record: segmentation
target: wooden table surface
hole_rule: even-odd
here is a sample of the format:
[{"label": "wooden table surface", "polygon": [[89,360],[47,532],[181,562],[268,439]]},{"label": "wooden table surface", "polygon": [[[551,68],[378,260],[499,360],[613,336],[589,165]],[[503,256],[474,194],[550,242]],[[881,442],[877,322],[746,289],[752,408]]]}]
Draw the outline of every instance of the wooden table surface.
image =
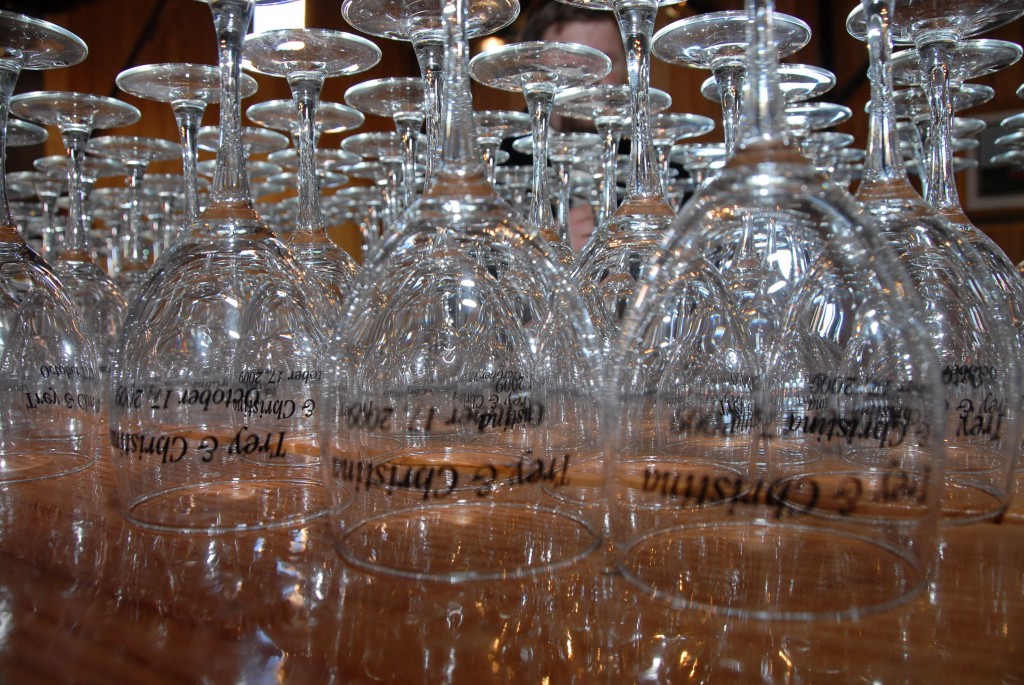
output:
[{"label": "wooden table surface", "polygon": [[345,566],[335,551],[324,520],[298,530],[219,537],[158,535],[127,525],[115,510],[111,472],[104,462],[74,476],[0,488],[0,684],[313,683],[671,683],[1024,683],[1024,507],[1018,502],[1001,524],[979,524],[943,531],[937,575],[928,593],[902,609],[855,622],[749,622],[671,610],[631,591],[619,578],[589,567],[529,581],[443,586],[363,574]]}]

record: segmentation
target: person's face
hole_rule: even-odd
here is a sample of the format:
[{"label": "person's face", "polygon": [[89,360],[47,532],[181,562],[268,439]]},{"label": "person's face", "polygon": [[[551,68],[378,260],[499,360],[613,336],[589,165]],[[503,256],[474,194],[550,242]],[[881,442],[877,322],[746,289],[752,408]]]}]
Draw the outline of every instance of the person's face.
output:
[{"label": "person's face", "polygon": [[551,25],[542,35],[545,40],[572,42],[588,45],[605,53],[612,60],[612,70],[600,83],[623,84],[627,82],[627,74],[625,52],[620,32],[615,23],[611,21],[570,21]]}]

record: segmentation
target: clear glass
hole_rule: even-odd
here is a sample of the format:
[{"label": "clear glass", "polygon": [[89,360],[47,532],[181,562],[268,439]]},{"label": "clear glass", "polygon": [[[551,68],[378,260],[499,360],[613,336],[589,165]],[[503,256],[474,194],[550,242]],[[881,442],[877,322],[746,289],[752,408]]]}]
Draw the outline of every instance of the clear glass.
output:
[{"label": "clear glass", "polygon": [[940,217],[913,189],[904,169],[895,123],[892,44],[889,25],[895,0],[863,0],[862,8],[871,60],[872,97],[869,111],[871,122],[868,154],[858,198],[876,218],[923,298],[923,317],[939,358],[946,401],[946,484],[941,508],[946,522],[963,523],[1000,516],[1009,504],[1020,441],[1020,326],[1024,319],[1024,301],[1002,297],[997,279],[965,235]]},{"label": "clear glass", "polygon": [[699,189],[723,168],[728,156],[724,144],[714,143],[690,143],[673,146],[670,155],[670,160],[683,166],[691,176],[695,191]]},{"label": "clear glass", "polygon": [[[834,88],[836,81],[836,77],[832,72],[816,66],[803,64],[780,64],[779,71],[780,87],[787,102],[801,102],[822,96]],[[712,102],[723,103],[722,96],[716,77],[712,76],[703,82],[701,88],[701,95]]]},{"label": "clear glass", "polygon": [[[91,190],[97,181],[103,178],[123,177],[125,172],[124,165],[110,159],[90,156],[86,156],[82,168],[82,183],[83,201],[86,207],[90,207]],[[59,177],[64,188],[67,188],[68,172],[68,161],[66,155],[52,155],[36,159],[32,164],[35,168],[51,177]],[[57,239],[54,244],[55,250],[52,260],[48,259],[47,263],[56,263],[58,255],[66,248],[66,220],[64,226],[56,225]],[[67,206],[70,207],[70,197],[67,197]]]},{"label": "clear glass", "polygon": [[[948,77],[949,98],[954,97],[965,81],[972,80],[1006,69],[1021,59],[1022,47],[1008,41],[974,39],[956,41],[949,50]],[[956,151],[949,148],[957,136],[954,130],[953,116],[954,108],[950,98],[948,108],[948,140],[928,139],[928,162],[926,166],[927,178],[924,182],[929,201],[935,204],[949,202],[952,209],[954,198],[946,196],[942,189],[943,185],[952,182],[952,176],[946,177],[947,169],[944,155],[953,155]],[[936,87],[929,87],[930,73],[922,62],[922,53],[915,49],[901,51],[892,57],[892,78],[895,85],[919,87],[933,94],[930,103],[935,104]],[[929,130],[937,136],[944,128],[932,125]],[[930,123],[934,124],[935,119],[932,115]]]},{"label": "clear glass", "polygon": [[528,113],[509,110],[484,110],[474,112],[474,122],[483,158],[488,169],[488,179],[492,184],[496,184],[496,171],[501,144],[506,139],[520,138],[529,134],[532,129],[532,119]]},{"label": "clear glass", "polygon": [[[349,136],[342,141],[342,150],[358,155],[369,162],[376,162],[381,174],[369,176],[371,180],[381,180],[385,196],[387,211],[384,220],[385,231],[394,228],[402,213],[401,205],[402,187],[401,181],[407,148],[404,141],[397,131],[361,133]],[[364,173],[370,170],[360,164],[352,167],[353,174]]]},{"label": "clear glass", "polygon": [[130,522],[146,528],[193,534],[223,533],[297,525],[323,513],[326,503],[318,477],[319,455],[316,445],[317,400],[314,393],[322,378],[320,360],[324,323],[319,320],[321,295],[305,280],[303,268],[254,211],[245,170],[240,99],[240,54],[254,6],[250,0],[212,0],[210,7],[218,40],[221,95],[217,166],[209,206],[142,283],[127,315],[112,374],[110,423],[111,455],[121,509]]},{"label": "clear glass", "polygon": [[46,129],[40,126],[22,120],[9,119],[7,123],[7,147],[17,147],[41,144],[48,138],[48,133]]},{"label": "clear glass", "polygon": [[[338,309],[346,296],[357,268],[355,260],[334,244],[329,236],[319,201],[320,192],[316,170],[317,110],[325,79],[360,73],[380,62],[381,54],[379,48],[368,40],[348,33],[323,29],[282,29],[251,35],[246,39],[243,54],[248,66],[259,72],[286,78],[291,89],[298,123],[299,183],[298,211],[293,225],[288,232],[287,242],[298,260],[321,285],[325,296]],[[352,121],[357,126],[362,123],[362,115],[351,109]]]},{"label": "clear glass", "polygon": [[582,132],[563,132],[551,131],[549,135],[548,146],[548,156],[557,180],[557,192],[555,196],[556,218],[560,241],[571,248],[570,219],[570,212],[572,185],[572,170],[574,165],[596,157],[600,152],[601,139],[597,134]]},{"label": "clear glass", "polygon": [[696,608],[745,618],[810,620],[850,618],[899,606],[925,589],[941,494],[944,443],[934,435],[942,428],[944,410],[937,363],[928,335],[916,317],[919,298],[870,217],[846,193],[825,180],[791,143],[777,80],[772,0],[747,0],[749,56],[738,149],[725,168],[683,207],[640,282],[609,364],[614,402],[607,410],[606,458],[609,462],[610,521],[617,566],[629,582],[676,608]]},{"label": "clear glass", "polygon": [[570,276],[592,310],[591,314],[608,346],[614,337],[645,264],[675,213],[663,190],[657,159],[652,143],[650,124],[650,50],[658,7],[675,3],[671,0],[660,2],[653,0],[563,0],[570,4],[613,11],[620,28],[626,55],[630,103],[629,111],[632,130],[629,164],[630,169],[625,198],[614,213],[606,217],[579,254]]},{"label": "clear glass", "polygon": [[[717,101],[722,105],[724,142],[730,156],[735,152],[737,128],[741,110],[741,97],[746,66],[747,38],[747,16],[742,10],[701,14],[676,21],[660,30],[653,38],[652,49],[653,55],[663,61],[712,71],[717,90]],[[785,58],[806,46],[811,36],[810,26],[797,18],[779,14],[776,18],[776,45],[780,58]]]},{"label": "clear glass", "polygon": [[54,265],[55,270],[82,314],[91,336],[100,351],[100,373],[106,378],[113,348],[116,342],[127,305],[124,295],[111,278],[94,260],[90,240],[90,219],[86,212],[87,188],[90,184],[85,175],[87,141],[94,130],[124,126],[138,121],[141,113],[132,106],[112,98],[76,92],[37,92],[16,95],[11,101],[11,111],[21,117],[59,128],[66,149],[69,196],[70,200],[65,241]]},{"label": "clear glass", "polygon": [[547,184],[548,152],[548,134],[554,98],[560,89],[592,85],[603,79],[611,70],[611,59],[601,51],[581,44],[550,41],[533,41],[506,44],[492,50],[478,54],[470,61],[470,72],[473,79],[487,86],[523,94],[532,120],[533,162],[533,179],[530,220],[560,253],[559,262],[566,268],[570,268],[576,258],[572,250],[561,237],[552,212],[551,195]]},{"label": "clear glass", "polygon": [[[442,23],[443,0],[345,0],[342,4],[342,15],[346,22],[357,30],[372,36],[411,42],[420,69],[425,99],[423,109],[426,117],[427,151],[426,186],[430,183],[440,158],[441,144],[442,69],[445,39]],[[467,29],[472,39],[498,32],[513,22],[519,14],[520,6],[518,0],[471,0],[468,7]]]},{"label": "clear glass", "polygon": [[[154,259],[158,259],[164,250],[168,249],[176,236],[183,208],[181,200],[185,195],[186,182],[182,174],[159,173],[161,174],[147,174],[145,191],[147,196],[157,209],[152,222],[153,238],[149,243]],[[202,184],[206,181],[196,178],[197,184]]]},{"label": "clear glass", "polygon": [[[1024,15],[1024,6],[1017,0],[936,0],[922,3],[915,0],[899,0],[893,7],[891,28],[894,44],[913,45],[920,55],[925,85],[924,89],[931,114],[931,126],[928,136],[928,180],[925,199],[943,214],[970,231],[970,222],[961,208],[953,172],[954,157],[951,147],[951,122],[956,110],[956,71],[953,66],[958,45],[964,40],[994,29]],[[864,12],[859,7],[848,17],[847,28],[852,35],[860,37],[865,34]]]},{"label": "clear glass", "polygon": [[705,135],[713,130],[715,125],[712,119],[696,114],[673,112],[664,112],[659,114],[652,114],[651,119],[652,143],[657,151],[663,186],[667,195],[671,166],[670,153],[672,146],[681,141]]},{"label": "clear glass", "polygon": [[321,437],[334,533],[342,556],[353,565],[369,571],[432,581],[503,580],[565,570],[599,548],[603,511],[603,464],[598,455],[598,360],[593,326],[550,249],[493,190],[475,143],[463,0],[446,0],[443,14],[447,33],[443,152],[436,179],[401,219],[402,231],[384,236],[380,251],[363,266],[332,342]]},{"label": "clear glass", "polygon": [[54,24],[6,11],[0,11],[0,224],[0,303],[0,489],[12,483],[71,474],[93,465],[101,448],[103,395],[99,355],[79,310],[51,268],[24,242],[11,215],[7,197],[6,166],[7,130],[10,98],[21,70],[56,68],[75,64],[86,58],[86,45],[76,36]]},{"label": "clear glass", "polygon": [[[64,195],[66,188],[66,174],[61,174],[63,178],[40,171],[21,172],[23,180],[31,186],[39,203],[42,225],[38,252],[45,262],[49,264],[56,258],[57,251],[61,238],[61,231],[57,217],[58,201]],[[9,183],[15,174],[8,174],[7,178]]]},{"label": "clear glass", "polygon": [[[244,162],[249,163],[251,157],[272,153],[289,147],[289,139],[286,135],[262,128],[246,126],[241,128],[241,146]],[[204,126],[197,130],[197,145],[199,149],[204,151],[218,153],[222,142],[221,126]],[[203,3],[207,0],[197,0]]]},{"label": "clear glass", "polygon": [[416,163],[419,135],[425,119],[423,111],[424,99],[423,79],[395,77],[368,81],[350,87],[345,94],[345,102],[361,112],[391,118],[403,143],[402,189],[399,206],[403,210],[411,204],[416,194]]},{"label": "clear glass", "polygon": [[[596,130],[602,139],[602,170],[598,190],[600,198],[596,221],[598,227],[604,226],[617,209],[616,182],[616,172],[618,149],[623,136],[631,129],[631,118],[629,114],[632,101],[632,94],[629,85],[599,84],[590,86],[567,89],[556,94],[555,110],[559,115],[593,121]],[[650,89],[648,95],[648,110],[652,115],[671,107],[671,98],[664,91]]]},{"label": "clear glass", "polygon": [[104,136],[90,140],[86,150],[91,154],[111,158],[124,164],[128,172],[125,180],[128,191],[128,222],[120,267],[116,282],[121,291],[127,294],[147,271],[153,258],[143,238],[143,217],[142,206],[145,172],[150,163],[156,161],[167,161],[181,158],[182,150],[179,144],[157,138],[136,136]]},{"label": "clear glass", "polygon": [[[139,98],[170,103],[178,128],[182,152],[183,174],[185,181],[185,211],[182,226],[191,227],[199,216],[199,190],[197,186],[196,164],[198,160],[197,135],[198,128],[208,104],[219,99],[220,87],[220,74],[216,66],[187,63],[164,63],[137,66],[121,72],[116,79],[117,86],[123,91]],[[244,99],[256,93],[258,87],[254,78],[243,74],[240,78],[240,97]]]}]

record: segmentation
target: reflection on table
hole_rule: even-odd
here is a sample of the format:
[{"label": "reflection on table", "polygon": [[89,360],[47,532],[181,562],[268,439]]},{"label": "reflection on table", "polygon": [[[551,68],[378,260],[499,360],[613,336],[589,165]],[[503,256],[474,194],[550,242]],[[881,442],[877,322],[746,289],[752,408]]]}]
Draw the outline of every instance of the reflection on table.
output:
[{"label": "reflection on table", "polygon": [[114,509],[112,478],[106,461],[71,477],[10,486],[0,490],[0,683],[680,683],[991,683],[1024,681],[1024,507],[1019,502],[1000,524],[987,523],[943,530],[936,577],[928,592],[906,608],[857,621],[812,623],[745,621],[671,609],[632,591],[594,555],[586,565],[554,575],[499,583],[437,584],[370,575],[345,567],[333,547],[325,519],[305,528],[235,536],[182,536],[153,534],[127,525]]}]

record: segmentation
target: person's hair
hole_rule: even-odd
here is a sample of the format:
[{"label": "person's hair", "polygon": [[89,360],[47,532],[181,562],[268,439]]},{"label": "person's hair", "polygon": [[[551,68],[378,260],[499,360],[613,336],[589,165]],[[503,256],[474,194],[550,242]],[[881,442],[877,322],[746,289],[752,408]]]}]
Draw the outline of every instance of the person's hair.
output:
[{"label": "person's hair", "polygon": [[543,35],[549,27],[574,21],[585,22],[616,21],[612,11],[592,10],[581,6],[571,5],[555,0],[536,0],[532,9],[524,24],[520,39],[524,41],[538,41],[543,39]]}]

